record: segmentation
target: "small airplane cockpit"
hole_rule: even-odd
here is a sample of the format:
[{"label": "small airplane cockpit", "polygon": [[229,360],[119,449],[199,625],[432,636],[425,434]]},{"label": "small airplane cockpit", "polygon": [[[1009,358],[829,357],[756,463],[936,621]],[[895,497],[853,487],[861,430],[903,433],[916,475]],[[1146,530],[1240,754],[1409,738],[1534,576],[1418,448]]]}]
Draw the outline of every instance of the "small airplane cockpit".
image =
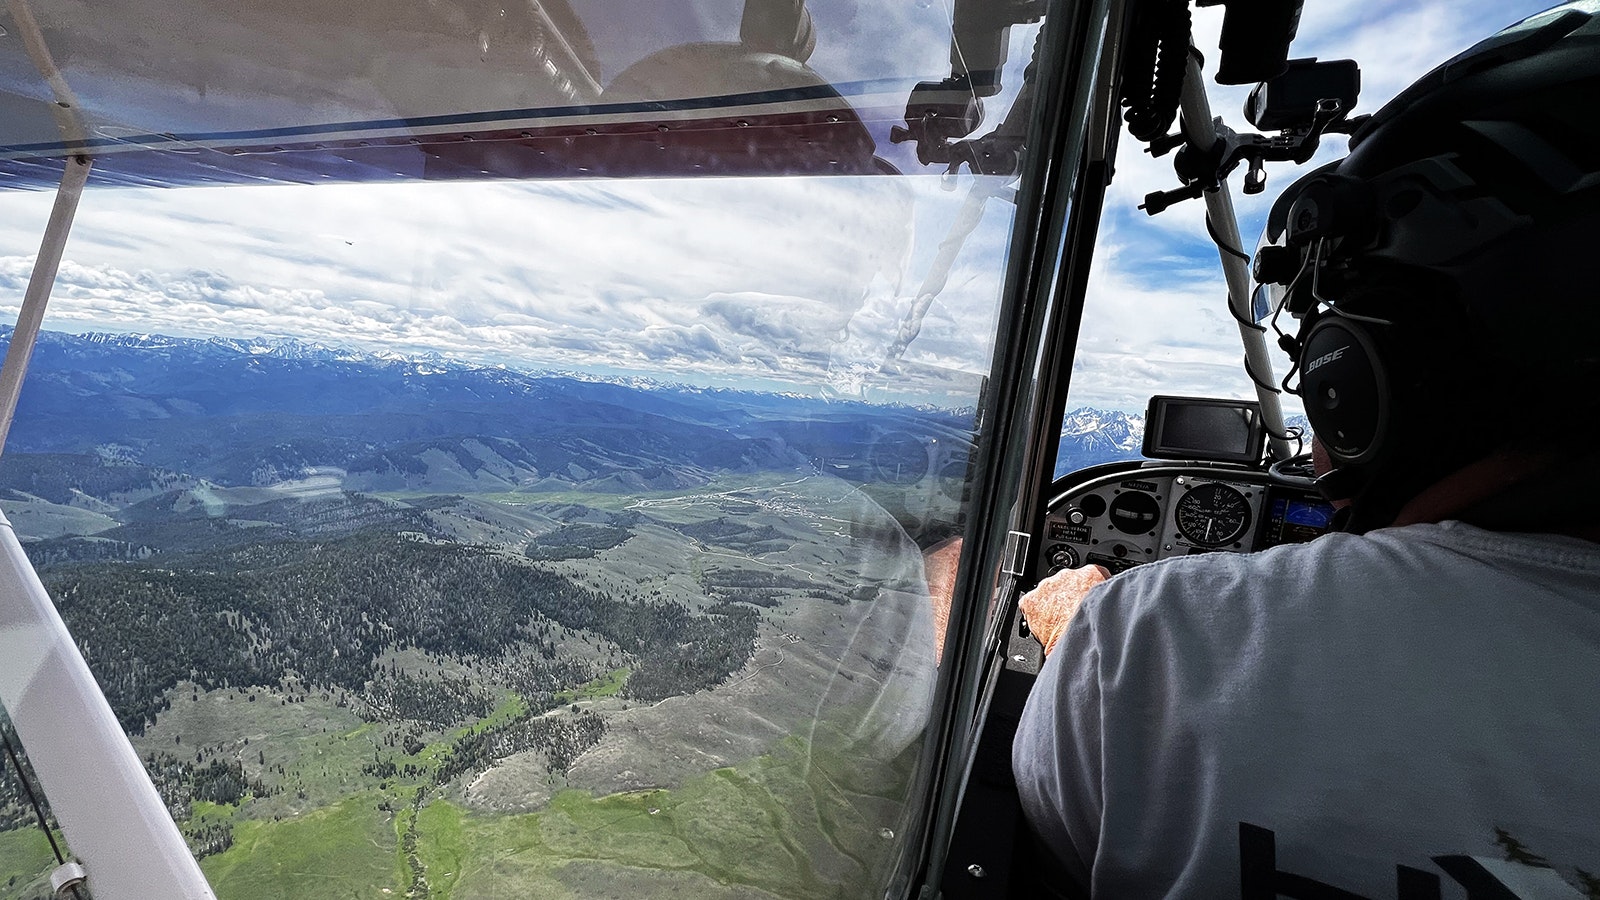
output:
[{"label": "small airplane cockpit", "polygon": [[1572,266],[1597,221],[1600,5],[1273,0],[405,0],[377,3],[7,0],[0,21],[0,898],[101,900],[499,897],[924,900],[993,897],[1600,898],[1600,766],[1574,751],[1594,720],[1581,696],[1600,662],[1592,490],[1549,477],[1571,458],[1504,419],[1575,420],[1560,440],[1590,443],[1598,307]]}]

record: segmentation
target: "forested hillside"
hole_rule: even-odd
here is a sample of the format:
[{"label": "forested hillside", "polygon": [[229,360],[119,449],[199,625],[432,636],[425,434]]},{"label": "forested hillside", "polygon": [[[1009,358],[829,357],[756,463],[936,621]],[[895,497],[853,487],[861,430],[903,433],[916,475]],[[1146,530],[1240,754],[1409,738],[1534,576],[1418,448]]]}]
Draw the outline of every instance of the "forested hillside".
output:
[{"label": "forested hillside", "polygon": [[[164,708],[164,693],[184,680],[206,688],[275,684],[294,675],[318,687],[358,690],[373,676],[373,662],[384,650],[411,646],[443,657],[494,657],[520,640],[540,641],[554,655],[548,636],[553,625],[592,633],[616,644],[633,670],[628,695],[650,701],[715,685],[742,666],[752,651],[757,617],[749,610],[719,615],[696,614],[680,603],[601,595],[561,575],[493,549],[431,542],[383,532],[368,532],[328,541],[286,541],[252,544],[175,561],[96,565],[68,564],[47,568],[42,576],[125,728],[136,734]],[[572,686],[552,683],[539,689],[550,695]]]}]

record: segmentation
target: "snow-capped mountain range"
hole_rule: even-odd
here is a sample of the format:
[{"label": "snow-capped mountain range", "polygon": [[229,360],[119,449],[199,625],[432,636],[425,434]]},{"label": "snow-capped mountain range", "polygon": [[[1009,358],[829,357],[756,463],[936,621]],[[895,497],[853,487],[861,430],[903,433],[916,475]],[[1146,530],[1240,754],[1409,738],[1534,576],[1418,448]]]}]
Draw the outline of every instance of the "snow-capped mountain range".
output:
[{"label": "snow-capped mountain range", "polygon": [[[898,429],[966,444],[973,412],[878,406],[795,395],[682,385],[640,377],[607,378],[587,373],[533,372],[464,363],[432,354],[370,353],[284,338],[184,338],[153,334],[73,334],[41,333],[11,444],[18,452],[100,452],[111,446],[150,462],[221,479],[250,480],[319,467],[405,469],[412,457],[447,442],[486,437],[515,441],[517,452],[548,464],[553,453],[567,459],[576,440],[610,454],[639,443],[650,449],[641,456],[656,465],[747,466],[795,452],[807,458],[851,459]],[[1098,464],[1140,457],[1145,422],[1143,414],[1082,407],[1066,414],[1055,475]],[[0,325],[0,344],[9,343],[11,329]]]},{"label": "snow-capped mountain range", "polygon": [[1055,477],[1060,477],[1078,469],[1097,464],[1140,457],[1144,428],[1144,415],[1084,407],[1068,411],[1063,421]]},{"label": "snow-capped mountain range", "polygon": [[[1101,463],[1140,458],[1145,426],[1144,414],[1081,407],[1066,413],[1060,436],[1061,446],[1055,473],[1057,478],[1076,470]],[[1289,416],[1286,421],[1291,430],[1298,428],[1309,435],[1309,424],[1303,416]]]}]

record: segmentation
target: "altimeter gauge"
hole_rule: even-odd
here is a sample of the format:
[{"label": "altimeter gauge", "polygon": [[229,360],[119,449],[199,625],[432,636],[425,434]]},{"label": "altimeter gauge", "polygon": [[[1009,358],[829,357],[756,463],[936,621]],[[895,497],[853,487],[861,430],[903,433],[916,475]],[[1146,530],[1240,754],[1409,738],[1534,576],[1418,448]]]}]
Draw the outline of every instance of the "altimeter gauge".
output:
[{"label": "altimeter gauge", "polygon": [[1175,514],[1178,531],[1181,537],[1194,544],[1207,547],[1216,547],[1237,541],[1248,529],[1251,519],[1250,503],[1240,491],[1221,483],[1208,483],[1196,487],[1184,494],[1176,503]]}]

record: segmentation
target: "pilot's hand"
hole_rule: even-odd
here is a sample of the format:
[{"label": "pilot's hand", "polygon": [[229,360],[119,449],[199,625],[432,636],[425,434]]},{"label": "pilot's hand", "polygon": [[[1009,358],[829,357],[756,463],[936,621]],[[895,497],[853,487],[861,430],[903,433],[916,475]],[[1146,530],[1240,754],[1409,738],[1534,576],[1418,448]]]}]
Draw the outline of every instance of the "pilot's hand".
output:
[{"label": "pilot's hand", "polygon": [[1041,643],[1047,656],[1051,653],[1090,589],[1108,579],[1111,574],[1103,567],[1096,564],[1079,568],[1062,570],[1042,580],[1037,586],[1022,597],[1020,607],[1031,632]]}]

